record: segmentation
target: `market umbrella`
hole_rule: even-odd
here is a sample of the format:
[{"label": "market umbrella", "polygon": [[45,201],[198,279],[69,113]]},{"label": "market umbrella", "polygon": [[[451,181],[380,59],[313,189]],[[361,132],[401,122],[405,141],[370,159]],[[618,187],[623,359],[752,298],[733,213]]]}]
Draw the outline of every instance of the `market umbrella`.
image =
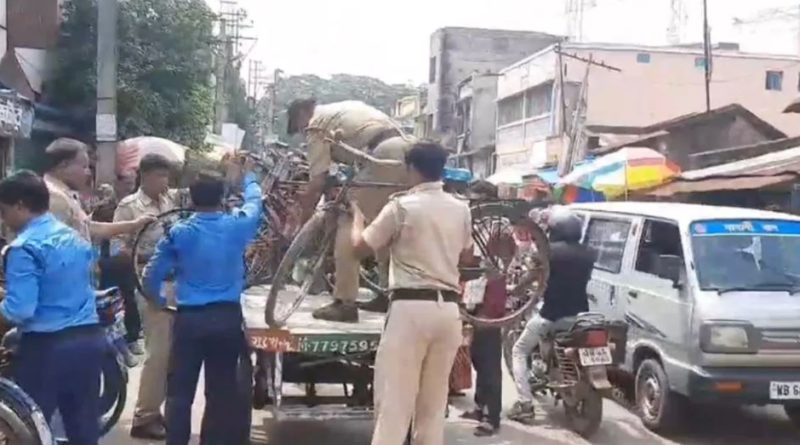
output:
[{"label": "market umbrella", "polygon": [[559,187],[573,186],[602,193],[608,198],[618,197],[632,191],[650,188],[661,184],[680,173],[680,168],[657,151],[649,148],[633,147],[627,147],[598,158],[592,162],[578,168],[561,179]]},{"label": "market umbrella", "polygon": [[138,166],[142,157],[148,154],[154,153],[163,156],[171,162],[180,165],[185,164],[185,155],[187,147],[167,139],[155,137],[146,136],[144,137],[137,137],[121,141],[117,147],[117,173],[123,173],[138,170]]},{"label": "market umbrella", "polygon": [[554,197],[559,203],[566,204],[588,202],[602,202],[606,201],[605,196],[602,192],[597,191],[572,185],[566,185],[555,188]]}]

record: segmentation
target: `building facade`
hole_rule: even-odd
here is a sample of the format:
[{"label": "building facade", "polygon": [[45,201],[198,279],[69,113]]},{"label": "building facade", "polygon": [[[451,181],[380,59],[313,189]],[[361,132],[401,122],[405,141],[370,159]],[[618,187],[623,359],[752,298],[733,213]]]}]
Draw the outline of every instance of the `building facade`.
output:
[{"label": "building facade", "polygon": [[[565,43],[558,47],[554,45],[504,68],[498,80],[498,107],[496,152],[498,168],[534,169],[556,161],[563,151],[566,141],[562,135],[569,126],[583,80],[587,78],[585,126],[619,126],[642,127],[691,113],[705,111],[704,55],[700,47],[654,47],[623,45]],[[722,45],[713,51],[712,63],[711,106],[716,109],[736,102],[778,129],[791,135],[796,133],[796,117],[781,113],[787,104],[796,97],[800,88],[800,57],[742,53],[735,45]],[[570,56],[601,62],[617,70],[592,65],[587,73],[587,63]]]},{"label": "building facade", "polygon": [[[439,139],[444,145],[452,149],[456,147],[457,130],[456,107],[459,97],[459,84],[470,76],[476,75],[492,75],[511,63],[561,40],[561,37],[537,32],[448,27],[437,30],[431,35],[430,44],[429,73],[426,104],[423,113],[425,136]],[[491,115],[484,118],[491,120]]]},{"label": "building facade", "polygon": [[420,94],[403,97],[396,101],[394,108],[392,111],[392,117],[400,126],[405,133],[411,135],[418,135],[419,131],[417,127],[417,118],[421,113],[422,99]]}]

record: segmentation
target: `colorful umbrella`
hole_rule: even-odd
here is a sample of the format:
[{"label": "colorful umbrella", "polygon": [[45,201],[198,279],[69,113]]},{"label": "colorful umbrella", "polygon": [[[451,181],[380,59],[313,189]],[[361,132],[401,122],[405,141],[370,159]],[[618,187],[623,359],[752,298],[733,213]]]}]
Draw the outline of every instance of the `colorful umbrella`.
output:
[{"label": "colorful umbrella", "polygon": [[606,201],[604,194],[593,190],[570,185],[565,185],[556,188],[554,194],[555,199],[562,204],[566,204],[586,202],[602,202]]},{"label": "colorful umbrella", "polygon": [[632,191],[650,188],[661,184],[680,173],[680,168],[655,150],[648,148],[642,148],[628,147],[598,158],[592,162],[575,170],[560,180],[559,187],[572,186],[592,190],[603,193],[608,198],[618,197]]}]

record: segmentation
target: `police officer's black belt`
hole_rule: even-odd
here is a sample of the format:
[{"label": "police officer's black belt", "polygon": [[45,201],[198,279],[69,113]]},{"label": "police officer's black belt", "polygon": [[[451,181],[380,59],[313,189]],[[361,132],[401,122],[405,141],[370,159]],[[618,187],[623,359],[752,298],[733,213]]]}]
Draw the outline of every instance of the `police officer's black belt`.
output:
[{"label": "police officer's black belt", "polygon": [[461,299],[459,294],[456,292],[448,290],[424,289],[396,289],[391,291],[391,301],[399,301],[403,300],[410,301],[438,301],[440,292],[444,302],[448,302],[459,303]]}]

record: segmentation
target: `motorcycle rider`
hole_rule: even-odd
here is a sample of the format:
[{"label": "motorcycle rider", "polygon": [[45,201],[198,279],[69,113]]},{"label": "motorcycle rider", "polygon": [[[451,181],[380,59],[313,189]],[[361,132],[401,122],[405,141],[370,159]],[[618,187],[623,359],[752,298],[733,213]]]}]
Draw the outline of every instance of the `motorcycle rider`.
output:
[{"label": "motorcycle rider", "polygon": [[549,231],[549,238],[551,243],[549,256],[550,272],[542,309],[529,320],[512,350],[513,370],[518,399],[508,416],[512,421],[529,422],[534,419],[533,397],[529,382],[530,369],[528,359],[552,325],[560,319],[573,316],[588,311],[587,285],[590,280],[596,256],[589,248],[581,244],[582,222],[579,216],[567,208],[558,206],[548,211],[543,221]]}]

